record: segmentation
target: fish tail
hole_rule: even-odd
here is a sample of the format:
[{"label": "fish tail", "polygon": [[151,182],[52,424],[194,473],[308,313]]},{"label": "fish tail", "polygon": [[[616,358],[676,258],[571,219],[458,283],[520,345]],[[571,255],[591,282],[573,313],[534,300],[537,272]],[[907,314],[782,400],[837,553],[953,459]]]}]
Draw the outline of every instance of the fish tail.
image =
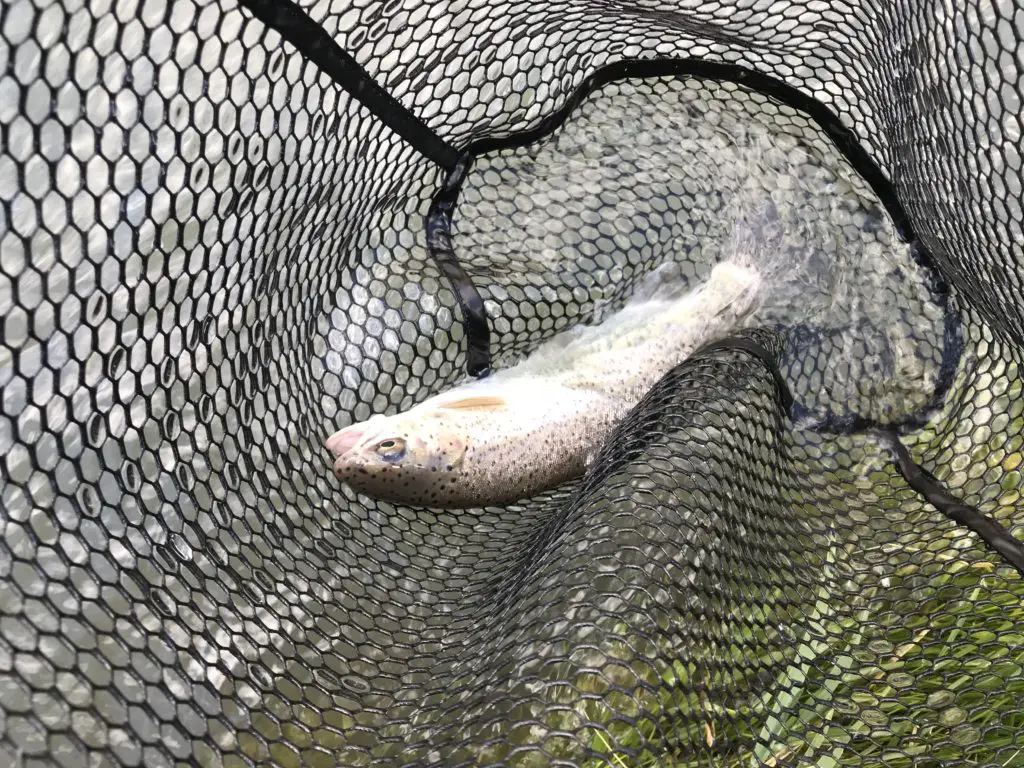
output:
[{"label": "fish tail", "polygon": [[643,302],[658,299],[670,299],[685,291],[688,286],[683,273],[683,267],[680,262],[670,259],[650,270],[638,280],[630,299],[630,303]]},{"label": "fish tail", "polygon": [[731,260],[718,263],[713,269],[707,280],[700,288],[698,301],[706,322],[712,324],[734,322],[747,315],[756,307],[762,284],[762,278],[757,270],[738,261]]},{"label": "fish tail", "polygon": [[[767,272],[777,267],[785,232],[779,212],[774,202],[769,198],[760,207],[741,210],[729,236],[723,245],[719,265],[724,268],[715,277],[709,276],[706,283],[717,281],[724,285],[731,283],[745,292],[757,289]],[[638,283],[633,295],[639,301],[654,299],[673,300],[702,287],[685,277],[683,263],[674,259],[669,259],[648,272]]]},{"label": "fish tail", "polygon": [[761,206],[745,208],[738,214],[730,236],[723,248],[723,261],[731,261],[756,269],[762,273],[776,265],[779,261],[785,234],[785,228],[775,203],[769,198]]}]

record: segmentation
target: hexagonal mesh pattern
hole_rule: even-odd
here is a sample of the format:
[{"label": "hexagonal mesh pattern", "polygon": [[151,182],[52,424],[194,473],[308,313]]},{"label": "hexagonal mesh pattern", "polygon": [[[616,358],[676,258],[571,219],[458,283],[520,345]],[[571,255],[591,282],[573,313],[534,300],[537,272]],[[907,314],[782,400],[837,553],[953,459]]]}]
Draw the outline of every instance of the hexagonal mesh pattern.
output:
[{"label": "hexagonal mesh pattern", "polygon": [[[1009,3],[682,2],[244,3],[13,0],[0,8],[0,766],[47,766],[664,765],[1024,765],[1024,584],[1016,570],[909,486],[872,430],[897,424],[914,459],[954,495],[1022,538],[1022,328],[1019,40],[1024,22]],[[436,161],[481,146],[462,181],[450,226],[454,253],[487,310],[493,366],[508,367],[557,332],[613,312],[654,267],[672,259],[696,282],[725,254],[738,209],[782,224],[779,258],[814,267],[809,281],[785,288],[736,342],[701,350],[664,377],[609,437],[586,477],[513,505],[454,511],[396,506],[369,499],[335,480],[322,440],[340,426],[406,408],[464,378],[468,339],[459,286],[425,237],[432,202],[454,168]],[[384,93],[345,83],[353,74],[310,30],[347,52]],[[640,73],[652,61],[677,61],[677,72]],[[813,114],[815,102],[837,116],[829,126]],[[922,260],[900,241],[910,231]]]}]

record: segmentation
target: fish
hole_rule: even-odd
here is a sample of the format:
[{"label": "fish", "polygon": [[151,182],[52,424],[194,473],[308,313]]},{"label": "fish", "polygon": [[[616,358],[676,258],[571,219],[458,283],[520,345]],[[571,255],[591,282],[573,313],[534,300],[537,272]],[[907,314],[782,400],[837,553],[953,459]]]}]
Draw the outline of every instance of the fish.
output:
[{"label": "fish", "polygon": [[756,307],[762,278],[757,270],[732,260],[718,263],[704,281],[685,291],[686,280],[675,280],[675,290],[657,285],[669,282],[662,271],[620,309],[598,324],[577,326],[552,337],[521,362],[430,397],[407,410],[391,415],[379,414],[334,432],[323,443],[333,457],[334,476],[357,492],[374,499],[395,504],[445,509],[464,509],[511,504],[584,476],[608,435],[654,384],[701,345],[734,330]]}]

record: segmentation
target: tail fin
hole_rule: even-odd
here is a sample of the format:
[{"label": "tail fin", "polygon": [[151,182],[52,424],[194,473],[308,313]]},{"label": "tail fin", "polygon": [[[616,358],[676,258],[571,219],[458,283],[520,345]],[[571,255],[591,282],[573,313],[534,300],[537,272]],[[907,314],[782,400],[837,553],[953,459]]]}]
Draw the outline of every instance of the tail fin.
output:
[{"label": "tail fin", "polygon": [[732,261],[765,272],[774,272],[779,265],[785,233],[785,228],[775,204],[769,197],[760,208],[752,209],[748,208],[740,210],[730,237],[722,247],[722,261]]}]

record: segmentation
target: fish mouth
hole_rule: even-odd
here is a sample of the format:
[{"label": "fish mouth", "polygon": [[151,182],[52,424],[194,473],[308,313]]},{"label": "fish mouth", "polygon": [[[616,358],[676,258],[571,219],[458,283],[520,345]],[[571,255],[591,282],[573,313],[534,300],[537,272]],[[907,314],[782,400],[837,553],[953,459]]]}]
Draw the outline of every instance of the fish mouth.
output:
[{"label": "fish mouth", "polygon": [[379,429],[375,429],[374,422],[384,419],[380,414],[366,421],[351,425],[336,432],[326,439],[324,445],[332,454],[339,461],[360,448],[379,434]]},{"label": "fish mouth", "polygon": [[360,430],[351,430],[347,428],[335,433],[325,441],[325,446],[332,454],[336,458],[341,458],[352,450],[358,444],[364,433]]}]

